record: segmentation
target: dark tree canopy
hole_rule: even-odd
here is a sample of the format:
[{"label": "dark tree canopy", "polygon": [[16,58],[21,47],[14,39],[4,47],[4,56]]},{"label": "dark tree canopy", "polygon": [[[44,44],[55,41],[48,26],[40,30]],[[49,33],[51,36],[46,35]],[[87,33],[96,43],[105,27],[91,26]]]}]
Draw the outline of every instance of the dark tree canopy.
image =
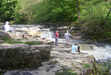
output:
[{"label": "dark tree canopy", "polygon": [[3,22],[7,20],[9,20],[9,21],[14,19],[15,12],[15,8],[16,6],[17,0],[0,0],[0,21]]}]

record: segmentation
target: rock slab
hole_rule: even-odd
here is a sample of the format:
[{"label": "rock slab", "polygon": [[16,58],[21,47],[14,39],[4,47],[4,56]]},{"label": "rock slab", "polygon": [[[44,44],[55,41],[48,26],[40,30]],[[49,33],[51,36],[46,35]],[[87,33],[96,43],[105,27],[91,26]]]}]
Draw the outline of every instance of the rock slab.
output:
[{"label": "rock slab", "polygon": [[3,69],[17,69],[21,68],[19,69],[24,68],[36,68],[41,65],[41,62],[48,60],[50,58],[50,54],[51,46],[49,45],[37,45],[31,46],[23,44],[22,45],[20,44],[15,44],[17,45],[4,46],[0,46],[0,68]]}]

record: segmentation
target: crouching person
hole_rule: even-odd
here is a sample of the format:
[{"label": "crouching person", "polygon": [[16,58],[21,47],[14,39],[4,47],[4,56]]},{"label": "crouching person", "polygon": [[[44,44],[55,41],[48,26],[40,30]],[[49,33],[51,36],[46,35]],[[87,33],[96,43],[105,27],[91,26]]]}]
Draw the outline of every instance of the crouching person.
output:
[{"label": "crouching person", "polygon": [[80,54],[80,46],[77,44],[72,44],[72,53],[74,53],[79,52]]}]

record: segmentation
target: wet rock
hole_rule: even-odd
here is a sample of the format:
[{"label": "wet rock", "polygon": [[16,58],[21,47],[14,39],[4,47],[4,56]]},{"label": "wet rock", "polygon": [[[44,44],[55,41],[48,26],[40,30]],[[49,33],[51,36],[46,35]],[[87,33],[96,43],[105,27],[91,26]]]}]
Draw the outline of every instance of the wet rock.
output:
[{"label": "wet rock", "polygon": [[32,45],[31,48],[32,51],[34,48],[40,50],[40,53],[39,53],[41,56],[42,61],[45,61],[50,58],[50,56],[51,46],[49,45]]},{"label": "wet rock", "polygon": [[32,73],[27,71],[20,72],[18,71],[10,71],[12,72],[8,72],[3,75],[32,75]]},{"label": "wet rock", "polygon": [[[92,57],[89,55],[87,54],[89,53],[82,53],[81,51],[80,55],[78,52],[72,54],[71,51],[71,46],[70,46],[66,48],[65,45],[63,48],[62,45],[60,45],[58,46],[53,48],[53,51],[51,51],[51,58],[52,56],[54,60],[55,59],[56,62],[60,65],[61,65],[62,69],[71,70],[73,70],[71,71],[78,74],[76,75],[80,75],[81,74],[83,69],[86,69],[86,71],[87,73],[87,67],[89,71],[89,69],[90,69],[94,69],[93,68],[89,66],[93,65],[93,62],[96,62],[92,60],[94,60],[94,57]],[[85,66],[86,68],[84,68],[84,64]],[[84,75],[88,75],[86,73]]]},{"label": "wet rock", "polygon": [[4,39],[8,40],[6,39],[11,39],[10,35],[8,33],[1,31],[0,32],[0,40],[6,40]]},{"label": "wet rock", "polygon": [[4,41],[5,40],[0,40],[0,43],[3,43]]},{"label": "wet rock", "polygon": [[48,45],[40,46],[42,45],[38,46],[40,45],[36,46],[32,46],[21,44],[15,44],[17,45],[4,46],[0,46],[0,67],[3,69],[10,69],[25,68],[36,68],[41,65],[41,61],[42,62],[49,59],[50,57],[50,52],[51,48],[50,45]]}]

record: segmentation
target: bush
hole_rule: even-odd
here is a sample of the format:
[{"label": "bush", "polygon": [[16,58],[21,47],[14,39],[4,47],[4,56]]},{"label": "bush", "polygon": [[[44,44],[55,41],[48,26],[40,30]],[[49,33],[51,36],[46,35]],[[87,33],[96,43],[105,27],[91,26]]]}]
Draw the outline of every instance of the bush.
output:
[{"label": "bush", "polygon": [[0,0],[0,14],[2,14],[0,17],[0,21],[3,22],[9,20],[7,21],[14,20],[15,13],[16,3],[17,5],[17,0]]},{"label": "bush", "polygon": [[[110,31],[111,33],[111,14],[109,13],[109,9],[111,5],[110,4],[111,2],[107,2],[96,0],[91,1],[83,2],[81,6],[84,6],[82,7],[81,8],[80,20],[79,18],[78,22],[82,29],[82,32],[86,35],[84,36],[90,39],[103,41],[104,40],[110,39],[109,37],[111,36]],[[87,4],[90,4],[88,7]]]}]

